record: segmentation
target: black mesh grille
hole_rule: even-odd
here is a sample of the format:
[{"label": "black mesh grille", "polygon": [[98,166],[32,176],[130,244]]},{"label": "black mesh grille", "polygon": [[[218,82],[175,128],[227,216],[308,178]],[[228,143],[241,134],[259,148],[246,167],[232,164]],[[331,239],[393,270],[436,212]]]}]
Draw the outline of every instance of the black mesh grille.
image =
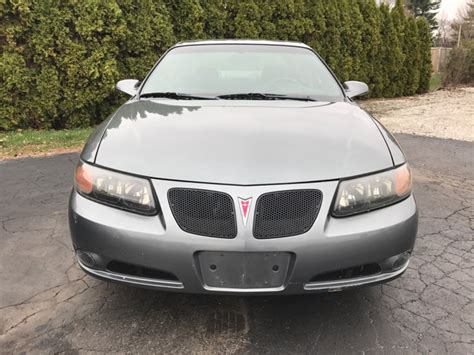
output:
[{"label": "black mesh grille", "polygon": [[317,217],[322,200],[322,193],[318,190],[291,190],[268,193],[259,197],[257,203],[253,235],[258,239],[286,237],[305,233],[310,229]]},{"label": "black mesh grille", "polygon": [[180,228],[189,233],[212,237],[225,238],[234,238],[237,234],[237,230],[233,202],[230,196],[224,193],[206,190],[186,189],[170,189],[168,193],[168,198],[172,212]]}]

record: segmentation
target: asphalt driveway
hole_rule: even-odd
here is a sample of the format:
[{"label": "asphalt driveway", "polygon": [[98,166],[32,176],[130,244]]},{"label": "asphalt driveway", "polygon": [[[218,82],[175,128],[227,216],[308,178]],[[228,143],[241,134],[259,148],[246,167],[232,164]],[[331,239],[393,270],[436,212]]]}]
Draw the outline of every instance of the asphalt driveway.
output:
[{"label": "asphalt driveway", "polygon": [[78,154],[0,162],[0,352],[74,353],[78,351],[102,352],[219,353],[227,352],[246,353],[406,353],[425,352],[463,354],[474,352],[474,218],[474,143],[404,135],[397,135],[414,168],[416,197],[420,208],[419,235],[410,267],[403,277],[385,285],[337,293],[284,297],[244,297],[198,296],[150,291],[97,281],[81,272],[75,264],[67,227],[67,201],[72,182],[72,173]]}]

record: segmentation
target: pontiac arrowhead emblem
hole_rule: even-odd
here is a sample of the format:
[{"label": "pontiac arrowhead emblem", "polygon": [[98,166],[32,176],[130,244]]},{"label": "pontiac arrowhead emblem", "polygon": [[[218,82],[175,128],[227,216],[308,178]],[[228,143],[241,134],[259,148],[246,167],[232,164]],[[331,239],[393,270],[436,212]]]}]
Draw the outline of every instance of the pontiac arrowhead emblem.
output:
[{"label": "pontiac arrowhead emblem", "polygon": [[244,226],[246,226],[250,210],[252,199],[252,197],[244,199],[239,197],[238,198],[239,204],[242,217]]}]

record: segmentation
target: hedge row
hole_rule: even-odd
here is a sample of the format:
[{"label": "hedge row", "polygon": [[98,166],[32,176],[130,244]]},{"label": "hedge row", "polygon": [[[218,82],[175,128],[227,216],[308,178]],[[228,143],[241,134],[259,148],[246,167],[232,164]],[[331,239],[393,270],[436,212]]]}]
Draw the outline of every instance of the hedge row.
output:
[{"label": "hedge row", "polygon": [[114,91],[114,83],[122,78],[142,78],[157,59],[169,46],[180,40],[214,38],[258,38],[303,41],[315,48],[335,71],[340,80],[363,80],[370,84],[372,97],[408,95],[427,91],[430,77],[430,33],[428,23],[405,15],[400,1],[391,11],[386,5],[377,7],[374,0],[244,0],[236,1],[208,0],[0,0],[0,79],[0,130],[23,128],[57,128],[87,126],[99,122],[125,98]]}]

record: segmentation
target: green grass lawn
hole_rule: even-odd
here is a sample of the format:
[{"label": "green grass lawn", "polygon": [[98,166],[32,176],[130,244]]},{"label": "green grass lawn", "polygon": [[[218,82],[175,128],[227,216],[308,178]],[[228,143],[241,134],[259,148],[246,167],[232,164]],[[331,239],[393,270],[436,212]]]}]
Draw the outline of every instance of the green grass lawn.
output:
[{"label": "green grass lawn", "polygon": [[441,74],[437,73],[439,74],[434,74],[431,76],[430,83],[430,91],[434,91],[437,90],[442,87],[442,78]]},{"label": "green grass lawn", "polygon": [[57,153],[78,150],[82,147],[88,137],[94,128],[78,128],[80,129],[58,130],[21,130],[10,132],[0,132],[0,159],[5,159],[24,156],[42,155],[48,153]]}]

